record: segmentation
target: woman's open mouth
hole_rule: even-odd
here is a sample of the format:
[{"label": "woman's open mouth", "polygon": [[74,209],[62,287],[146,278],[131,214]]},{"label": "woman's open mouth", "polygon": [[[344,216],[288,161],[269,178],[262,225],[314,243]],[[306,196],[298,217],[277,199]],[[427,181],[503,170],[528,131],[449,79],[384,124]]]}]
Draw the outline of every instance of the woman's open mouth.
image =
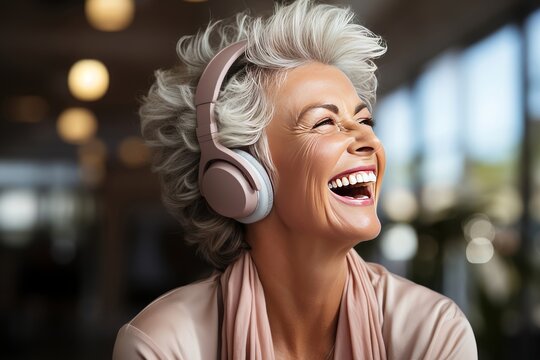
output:
[{"label": "woman's open mouth", "polygon": [[338,174],[328,182],[328,187],[340,200],[352,205],[368,205],[373,204],[373,196],[376,179],[375,168],[370,169],[364,169],[360,171],[356,169],[351,170],[351,172]]}]

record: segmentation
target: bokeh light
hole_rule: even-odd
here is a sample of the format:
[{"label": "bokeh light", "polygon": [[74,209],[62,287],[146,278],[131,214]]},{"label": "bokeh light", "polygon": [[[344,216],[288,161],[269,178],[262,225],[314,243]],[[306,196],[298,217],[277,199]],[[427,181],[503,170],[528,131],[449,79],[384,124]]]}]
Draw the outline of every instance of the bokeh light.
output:
[{"label": "bokeh light", "polygon": [[502,186],[490,197],[490,203],[486,210],[487,213],[497,221],[497,223],[508,225],[514,224],[521,217],[523,210],[523,204],[518,189],[513,186]]},{"label": "bokeh light", "polygon": [[78,151],[80,176],[84,184],[90,187],[95,187],[101,184],[105,178],[106,172],[107,146],[101,139],[94,138],[79,147]]},{"label": "bokeh light", "polygon": [[493,245],[489,239],[482,237],[474,238],[468,243],[466,249],[466,256],[468,261],[473,264],[482,264],[486,263],[492,259],[494,253],[494,249]]},{"label": "bokeh light", "polygon": [[85,7],[85,11],[88,22],[95,28],[102,31],[119,31],[128,27],[133,20],[135,11],[135,5],[133,0],[86,0]]},{"label": "bokeh light", "polygon": [[395,187],[386,192],[382,200],[382,206],[384,211],[389,218],[397,222],[410,222],[418,215],[418,205],[415,196],[409,189],[401,187]]},{"label": "bokeh light", "polygon": [[150,151],[146,146],[141,138],[137,137],[126,137],[120,144],[118,150],[118,156],[124,165],[131,168],[140,167],[148,164],[150,157]]},{"label": "bokeh light", "polygon": [[85,143],[81,145],[78,149],[78,154],[80,162],[89,162],[97,160],[100,161],[105,161],[107,154],[107,147],[105,143],[101,140],[97,138],[93,138]]},{"label": "bokeh light", "polygon": [[445,211],[454,206],[457,200],[457,195],[456,190],[453,186],[449,186],[433,184],[430,184],[425,186],[422,190],[421,198],[422,206],[427,212],[433,214],[437,214]]},{"label": "bokeh light", "polygon": [[85,59],[77,62],[70,69],[68,76],[68,86],[73,96],[81,100],[88,101],[93,101],[102,97],[106,92],[109,86],[109,73],[105,65],[101,61],[90,59]]},{"label": "bokeh light", "polygon": [[80,175],[82,182],[86,185],[90,187],[95,187],[103,183],[106,175],[106,167],[104,162],[97,159],[89,160],[80,163]]},{"label": "bokeh light", "polygon": [[470,240],[476,238],[483,237],[493,241],[495,234],[495,229],[492,223],[487,215],[483,214],[475,214],[469,218],[466,222],[464,226],[464,233],[467,240]]},{"label": "bokeh light", "polygon": [[38,218],[38,199],[36,195],[33,191],[25,189],[19,189],[6,191],[0,194],[0,230],[7,232],[14,232],[29,231],[36,225]]},{"label": "bokeh light", "polygon": [[392,226],[383,234],[381,242],[381,250],[384,257],[389,260],[400,261],[404,261],[412,259],[416,254],[418,247],[418,239],[417,234],[414,228],[407,224],[397,224]]},{"label": "bokeh light", "polygon": [[93,113],[90,110],[83,108],[76,107],[67,109],[63,112],[60,115],[57,122],[57,129],[58,133],[63,140],[69,143],[76,144],[81,144],[87,141],[93,137],[97,130],[97,120]]}]

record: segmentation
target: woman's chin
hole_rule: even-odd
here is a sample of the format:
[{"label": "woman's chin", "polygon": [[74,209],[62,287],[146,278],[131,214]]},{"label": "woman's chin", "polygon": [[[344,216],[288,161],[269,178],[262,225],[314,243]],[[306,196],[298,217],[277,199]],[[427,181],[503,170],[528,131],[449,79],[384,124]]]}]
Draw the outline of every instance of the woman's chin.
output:
[{"label": "woman's chin", "polygon": [[378,236],[381,230],[381,224],[374,207],[368,207],[370,208],[356,209],[345,213],[341,212],[342,219],[339,224],[343,232],[350,234],[351,237],[362,240],[370,240]]},{"label": "woman's chin", "polygon": [[381,229],[380,222],[379,225],[368,230],[362,231],[357,237],[357,241],[358,243],[375,239],[380,233]]},{"label": "woman's chin", "polygon": [[370,221],[363,221],[359,224],[360,223],[351,223],[347,225],[341,224],[340,228],[332,230],[332,238],[337,240],[345,245],[346,247],[351,248],[361,242],[368,241],[376,238],[379,234],[381,230],[381,225],[379,220],[376,217]]}]

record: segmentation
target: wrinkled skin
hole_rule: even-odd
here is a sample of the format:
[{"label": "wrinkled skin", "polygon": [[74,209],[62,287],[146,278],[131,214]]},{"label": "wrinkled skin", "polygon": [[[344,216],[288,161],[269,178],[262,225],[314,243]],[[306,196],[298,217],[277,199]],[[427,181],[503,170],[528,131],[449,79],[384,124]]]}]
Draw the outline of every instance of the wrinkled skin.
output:
[{"label": "wrinkled skin", "polygon": [[[275,199],[273,213],[287,229],[315,239],[324,238],[341,242],[333,246],[350,248],[360,241],[372,239],[380,232],[380,224],[376,214],[376,206],[351,206],[336,199],[328,188],[328,180],[340,172],[359,166],[374,165],[378,167],[378,179],[381,183],[384,164],[384,152],[370,125],[371,115],[366,106],[357,111],[359,105],[363,105],[352,84],[345,74],[335,67],[318,63],[311,63],[290,71],[285,81],[274,93],[275,115],[266,130],[272,157],[278,173],[278,182],[275,186]],[[337,106],[338,114],[326,108],[319,107],[306,111],[298,118],[306,107],[329,104]]]}]

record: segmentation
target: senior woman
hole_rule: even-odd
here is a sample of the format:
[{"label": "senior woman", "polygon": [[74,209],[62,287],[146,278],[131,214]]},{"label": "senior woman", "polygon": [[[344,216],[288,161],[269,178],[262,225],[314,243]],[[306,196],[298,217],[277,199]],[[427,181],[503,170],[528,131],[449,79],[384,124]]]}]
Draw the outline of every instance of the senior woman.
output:
[{"label": "senior woman", "polygon": [[179,67],[159,72],[141,109],[142,128],[147,144],[155,150],[154,169],[160,174],[165,204],[186,229],[186,241],[197,245],[201,255],[219,270],[211,278],[173,290],[157,299],[119,331],[114,351],[114,359],[476,359],[475,337],[466,318],[450,299],[392,274],[379,265],[365,263],[353,249],[357,243],[376,237],[381,227],[375,210],[385,163],[383,148],[373,131],[372,107],[376,90],[375,66],[372,61],[386,50],[379,37],[353,22],[353,14],[346,9],[301,0],[287,6],[277,6],[273,15],[265,19],[239,14],[232,23],[215,22],[196,35],[184,37],[178,42]]}]

